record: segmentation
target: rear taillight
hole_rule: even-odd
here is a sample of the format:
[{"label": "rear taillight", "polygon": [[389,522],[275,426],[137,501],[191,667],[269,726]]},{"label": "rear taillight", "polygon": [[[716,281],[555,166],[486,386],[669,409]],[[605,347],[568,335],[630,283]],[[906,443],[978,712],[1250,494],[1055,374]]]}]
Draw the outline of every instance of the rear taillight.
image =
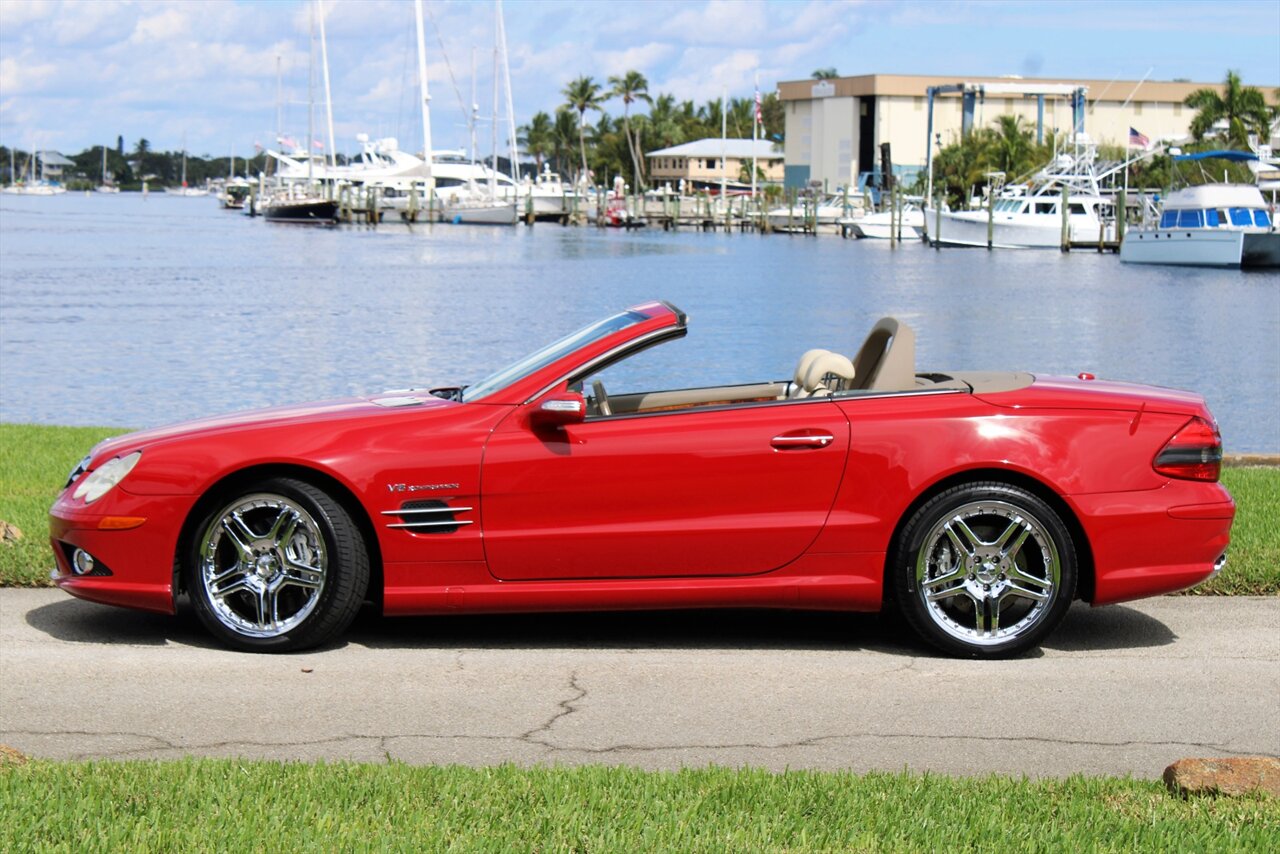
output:
[{"label": "rear taillight", "polygon": [[1223,452],[1221,438],[1216,425],[1196,416],[1175,433],[1158,454],[1153,465],[1155,472],[1174,478],[1214,482],[1219,480]]}]

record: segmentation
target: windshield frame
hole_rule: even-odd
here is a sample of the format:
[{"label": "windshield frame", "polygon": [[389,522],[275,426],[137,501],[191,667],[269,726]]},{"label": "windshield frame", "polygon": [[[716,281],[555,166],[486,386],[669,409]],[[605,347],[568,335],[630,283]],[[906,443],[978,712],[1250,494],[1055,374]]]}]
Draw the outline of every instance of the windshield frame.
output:
[{"label": "windshield frame", "polygon": [[461,402],[468,403],[481,401],[531,376],[577,351],[639,324],[652,320],[650,316],[633,307],[594,322],[547,345],[475,383],[464,388],[461,393]]}]

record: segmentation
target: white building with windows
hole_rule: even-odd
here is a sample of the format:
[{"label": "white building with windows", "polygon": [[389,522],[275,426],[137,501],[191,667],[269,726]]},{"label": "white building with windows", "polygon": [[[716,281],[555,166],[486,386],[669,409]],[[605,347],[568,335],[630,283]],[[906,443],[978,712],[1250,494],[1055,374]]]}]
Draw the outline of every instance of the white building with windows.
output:
[{"label": "white building with windows", "polygon": [[784,177],[783,152],[773,143],[767,140],[707,138],[647,153],[649,183],[655,186],[670,183],[674,188],[682,179],[688,188],[718,185],[723,175],[728,183],[750,183],[750,171],[753,154],[759,171],[764,176],[757,179],[762,183],[781,183]]},{"label": "white building with windows", "polygon": [[[1046,134],[1053,130],[1067,135],[1083,121],[1083,130],[1096,142],[1126,146],[1131,128],[1154,141],[1186,138],[1195,111],[1182,103],[1189,94],[1200,88],[1220,88],[1220,83],[1046,79],[995,77],[947,77],[875,74],[831,79],[781,82],[778,87],[785,114],[785,182],[788,187],[802,187],[814,181],[832,188],[856,185],[859,174],[878,170],[881,143],[890,142],[895,174],[911,174],[925,167],[929,129],[929,89],[934,88],[932,142],[935,148],[955,142],[969,127],[990,127],[1003,115],[1018,115],[1033,133]],[[1266,93],[1276,89],[1275,85],[1257,86]]]}]

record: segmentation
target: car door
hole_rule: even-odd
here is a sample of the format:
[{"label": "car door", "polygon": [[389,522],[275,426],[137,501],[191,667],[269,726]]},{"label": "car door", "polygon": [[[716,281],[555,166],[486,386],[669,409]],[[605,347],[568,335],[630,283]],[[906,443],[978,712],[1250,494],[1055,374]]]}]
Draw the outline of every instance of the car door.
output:
[{"label": "car door", "polygon": [[503,580],[574,579],[742,575],[770,572],[799,557],[822,530],[840,483],[849,447],[849,421],[830,400],[811,399],[587,418],[582,422],[554,428],[532,427],[528,414],[539,400],[518,409],[497,428],[486,445],[482,469],[484,552],[492,575]]}]

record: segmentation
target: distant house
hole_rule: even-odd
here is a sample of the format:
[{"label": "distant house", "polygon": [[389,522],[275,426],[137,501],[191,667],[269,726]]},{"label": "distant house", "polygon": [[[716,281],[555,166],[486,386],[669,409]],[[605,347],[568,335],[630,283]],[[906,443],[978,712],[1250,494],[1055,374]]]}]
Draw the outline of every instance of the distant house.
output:
[{"label": "distant house", "polygon": [[762,183],[782,183],[784,176],[784,154],[767,140],[708,138],[646,153],[649,181],[655,185],[670,183],[674,188],[682,179],[690,189],[717,186],[723,176],[729,182],[749,183],[750,167],[753,154],[759,171],[765,177],[756,179]]},{"label": "distant house", "polygon": [[75,166],[74,162],[67,158],[57,151],[38,151],[36,154],[39,174],[51,181],[61,181],[66,168]]}]

